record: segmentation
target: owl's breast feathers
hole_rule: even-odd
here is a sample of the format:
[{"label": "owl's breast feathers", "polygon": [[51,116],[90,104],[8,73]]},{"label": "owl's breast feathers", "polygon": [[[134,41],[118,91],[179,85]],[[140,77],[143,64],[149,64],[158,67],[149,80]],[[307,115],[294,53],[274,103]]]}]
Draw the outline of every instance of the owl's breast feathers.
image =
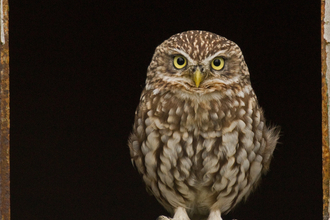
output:
[{"label": "owl's breast feathers", "polygon": [[161,92],[157,90],[144,90],[135,117],[135,122],[129,143],[132,160],[141,174],[149,190],[164,206],[168,211],[173,212],[173,208],[179,206],[188,208],[188,212],[193,209],[200,213],[209,212],[206,208],[212,206],[220,208],[221,212],[228,212],[240,201],[249,194],[259,180],[262,172],[268,171],[269,163],[278,138],[278,131],[266,127],[262,110],[258,105],[252,89],[253,96],[244,95],[244,87],[242,92],[227,91],[221,94],[216,92],[212,94],[191,96],[173,91]]}]

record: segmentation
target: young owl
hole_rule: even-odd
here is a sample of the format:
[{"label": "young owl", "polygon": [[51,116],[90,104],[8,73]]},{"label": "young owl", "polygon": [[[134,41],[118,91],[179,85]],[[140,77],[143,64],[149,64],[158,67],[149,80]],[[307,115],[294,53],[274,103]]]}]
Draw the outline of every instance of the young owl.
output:
[{"label": "young owl", "polygon": [[165,208],[174,215],[173,220],[183,220],[207,218],[209,220],[221,220],[221,214],[229,212],[256,187],[262,174],[267,172],[279,135],[278,129],[267,127],[262,109],[258,104],[257,98],[251,86],[249,72],[240,49],[235,43],[221,36],[205,31],[188,31],[174,35],[157,47],[147,72],[146,85],[141,95],[140,102],[135,113],[135,121],[132,133],[129,138],[129,146],[132,161],[142,176],[147,188]]}]

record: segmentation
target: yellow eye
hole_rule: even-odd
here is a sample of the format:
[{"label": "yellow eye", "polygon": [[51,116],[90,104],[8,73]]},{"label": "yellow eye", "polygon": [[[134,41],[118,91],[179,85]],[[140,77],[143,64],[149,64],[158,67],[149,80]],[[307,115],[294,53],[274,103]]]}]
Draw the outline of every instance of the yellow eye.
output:
[{"label": "yellow eye", "polygon": [[215,70],[221,70],[224,66],[224,59],[220,57],[217,57],[213,59],[211,65],[211,67]]},{"label": "yellow eye", "polygon": [[185,57],[181,56],[175,56],[174,59],[173,63],[175,68],[180,69],[181,69],[187,65],[187,61]]}]

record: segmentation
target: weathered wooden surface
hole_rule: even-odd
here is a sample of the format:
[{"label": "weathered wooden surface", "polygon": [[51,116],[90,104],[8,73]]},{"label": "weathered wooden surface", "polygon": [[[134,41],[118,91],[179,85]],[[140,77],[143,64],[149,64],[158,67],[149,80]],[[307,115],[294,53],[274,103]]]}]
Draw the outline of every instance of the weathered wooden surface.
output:
[{"label": "weathered wooden surface", "polygon": [[325,7],[328,7],[329,2],[322,0],[321,3],[321,48],[322,68],[321,72],[322,80],[322,160],[323,166],[322,170],[323,178],[323,220],[329,220],[329,141],[328,116],[329,112],[328,105],[329,105],[328,100],[328,88],[329,72],[327,62],[328,58],[327,57],[327,47],[329,47],[328,43],[330,39],[326,36],[329,31],[326,27],[329,25],[325,16]]},{"label": "weathered wooden surface", "polygon": [[10,183],[9,150],[9,131],[10,127],[9,112],[9,29],[8,31],[9,23],[9,11],[8,0],[1,0],[1,17],[0,21],[1,25],[0,52],[1,57],[0,68],[0,77],[1,81],[0,90],[0,131],[1,129],[0,138],[0,212],[1,220],[10,220]]}]

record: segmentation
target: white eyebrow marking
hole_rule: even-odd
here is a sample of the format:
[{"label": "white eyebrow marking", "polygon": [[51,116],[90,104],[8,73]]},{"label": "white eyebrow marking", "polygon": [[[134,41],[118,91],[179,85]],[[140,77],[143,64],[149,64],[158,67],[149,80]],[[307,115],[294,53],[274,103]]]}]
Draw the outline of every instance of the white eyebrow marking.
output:
[{"label": "white eyebrow marking", "polygon": [[186,57],[184,58],[187,58],[189,64],[196,65],[197,65],[196,61],[193,60],[188,54],[181,50],[173,48],[170,49],[179,53],[184,56]]},{"label": "white eyebrow marking", "polygon": [[227,48],[226,50],[221,50],[214,54],[204,59],[202,62],[203,65],[208,65],[212,59],[213,60],[215,57],[219,56],[224,57],[228,57],[225,52],[227,52]]}]

